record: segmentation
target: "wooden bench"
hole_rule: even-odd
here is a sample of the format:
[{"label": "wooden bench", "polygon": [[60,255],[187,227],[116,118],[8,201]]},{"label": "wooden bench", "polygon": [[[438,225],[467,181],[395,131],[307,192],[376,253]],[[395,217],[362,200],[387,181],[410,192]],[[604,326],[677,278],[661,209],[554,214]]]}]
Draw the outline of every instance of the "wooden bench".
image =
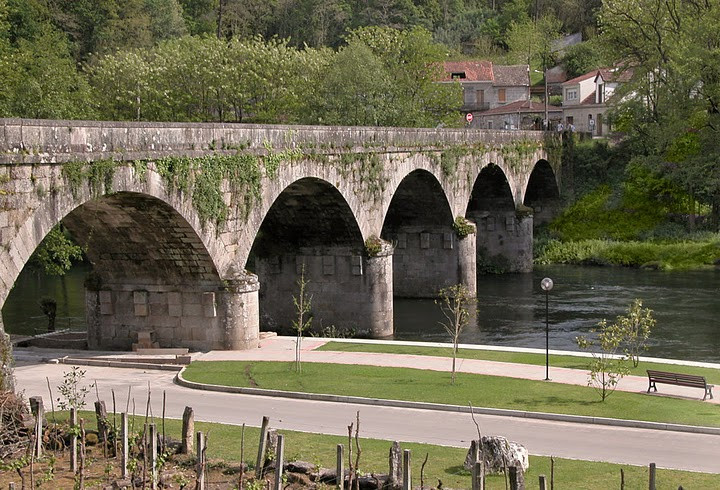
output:
[{"label": "wooden bench", "polygon": [[713,399],[712,391],[713,385],[707,384],[705,377],[698,375],[694,375],[668,372],[651,370],[647,370],[649,382],[648,394],[652,388],[656,393],[657,391],[656,383],[668,384],[681,386],[703,388],[705,392],[703,399],[704,402],[709,394],[710,399]]}]

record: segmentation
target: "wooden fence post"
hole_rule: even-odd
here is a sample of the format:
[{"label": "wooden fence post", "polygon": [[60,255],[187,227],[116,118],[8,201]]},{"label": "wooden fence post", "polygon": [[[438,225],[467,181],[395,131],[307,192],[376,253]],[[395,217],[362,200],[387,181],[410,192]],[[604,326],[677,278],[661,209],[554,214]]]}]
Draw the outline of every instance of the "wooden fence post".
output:
[{"label": "wooden fence post", "polygon": [[405,449],[403,452],[403,490],[412,490],[411,462],[411,450]]},{"label": "wooden fence post", "polygon": [[35,424],[34,428],[36,436],[35,439],[35,443],[33,450],[35,457],[39,458],[42,456],[43,444],[43,425],[44,411],[43,400],[41,396],[36,396],[29,399],[32,414],[35,416]]},{"label": "wooden fence post", "polygon": [[484,466],[482,462],[477,459],[472,468],[472,490],[484,490]]},{"label": "wooden fence post", "polygon": [[259,481],[263,476],[263,468],[265,459],[266,437],[267,430],[269,422],[269,418],[267,416],[263,416],[262,423],[260,433],[260,438],[257,458],[255,470],[255,476]]},{"label": "wooden fence post", "polygon": [[274,490],[283,490],[283,484],[282,477],[283,479],[284,459],[284,437],[282,434],[278,434],[277,439],[277,449],[275,463],[275,473]]},{"label": "wooden fence post", "polygon": [[77,410],[76,408],[70,408],[70,423],[72,430],[71,440],[70,445],[70,466],[73,473],[77,473],[78,463],[78,440],[77,431],[78,427]]},{"label": "wooden fence post", "polygon": [[539,489],[542,490],[547,490],[547,486],[546,477],[545,475],[539,475]]},{"label": "wooden fence post", "polygon": [[650,463],[649,468],[649,490],[656,490],[656,464],[654,463]]},{"label": "wooden fence post", "polygon": [[121,413],[121,478],[124,479],[128,478],[129,446],[128,421],[128,413]]},{"label": "wooden fence post", "polygon": [[157,428],[155,423],[151,423],[148,430],[150,446],[149,444],[150,455],[149,459],[151,483],[151,490],[157,490],[158,474],[158,470],[157,466],[158,460],[158,445]]},{"label": "wooden fence post", "polygon": [[183,413],[181,439],[181,454],[190,454],[193,450],[193,437],[195,433],[194,426],[194,412],[192,408],[188,406],[186,406]]},{"label": "wooden fence post", "polygon": [[197,462],[197,477],[196,490],[205,490],[205,438],[203,432],[198,431],[197,434],[197,442],[196,446]]},{"label": "wooden fence post", "polygon": [[509,481],[510,490],[525,490],[525,483],[523,471],[521,467],[515,466],[510,466],[508,469],[510,483]]},{"label": "wooden fence post", "polygon": [[338,490],[344,490],[344,455],[344,448],[343,444],[337,444],[336,474],[336,485]]}]

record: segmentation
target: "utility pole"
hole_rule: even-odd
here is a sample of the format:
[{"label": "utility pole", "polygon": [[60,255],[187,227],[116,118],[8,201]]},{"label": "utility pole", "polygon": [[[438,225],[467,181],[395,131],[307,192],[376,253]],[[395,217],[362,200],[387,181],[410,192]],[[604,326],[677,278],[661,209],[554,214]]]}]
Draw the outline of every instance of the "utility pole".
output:
[{"label": "utility pole", "polygon": [[544,122],[545,120],[544,126],[544,130],[549,130],[550,128],[549,118],[548,97],[548,90],[547,69],[547,65],[545,60],[543,64],[544,66],[543,74],[544,78]]}]

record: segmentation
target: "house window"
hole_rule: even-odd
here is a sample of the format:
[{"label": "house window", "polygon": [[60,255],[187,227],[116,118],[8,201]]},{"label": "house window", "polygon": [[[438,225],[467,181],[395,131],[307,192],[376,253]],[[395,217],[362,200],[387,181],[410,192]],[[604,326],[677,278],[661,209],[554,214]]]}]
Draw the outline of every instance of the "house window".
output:
[{"label": "house window", "polygon": [[484,90],[476,90],[476,103],[479,105],[483,105],[485,101],[484,100]]},{"label": "house window", "polygon": [[465,79],[466,77],[466,73],[464,72],[452,72],[451,75],[451,79],[455,80],[456,79]]},{"label": "house window", "polygon": [[487,123],[487,129],[493,129],[493,122],[490,120],[488,120]]},{"label": "house window", "polygon": [[499,88],[498,91],[498,102],[506,102],[506,89],[504,88]]},{"label": "house window", "polygon": [[572,116],[567,116],[566,119],[566,125],[570,126],[568,125],[574,124],[574,117]]},{"label": "house window", "polygon": [[604,84],[598,84],[597,103],[601,104],[605,102],[605,88]]},{"label": "house window", "polygon": [[576,89],[566,89],[565,92],[565,100],[568,101],[574,101],[578,100],[578,90]]}]

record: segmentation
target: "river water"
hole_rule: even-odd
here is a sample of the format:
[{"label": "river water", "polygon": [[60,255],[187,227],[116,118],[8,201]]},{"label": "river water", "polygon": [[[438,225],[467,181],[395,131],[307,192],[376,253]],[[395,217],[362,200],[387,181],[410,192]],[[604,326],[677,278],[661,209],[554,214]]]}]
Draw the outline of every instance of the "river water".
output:
[{"label": "river water", "polygon": [[[651,308],[657,321],[647,354],[652,356],[703,361],[720,362],[720,271],[668,272],[608,267],[542,266],[532,273],[495,276],[479,276],[478,281],[478,311],[476,320],[462,332],[461,343],[545,348],[545,295],[538,285],[543,277],[551,277],[555,284],[549,296],[550,349],[576,350],[575,337],[584,334],[603,318],[611,320],[625,311],[635,298],[642,299],[645,307]],[[9,333],[28,334],[47,328],[47,319],[40,310],[37,300],[42,296],[53,296],[58,302],[58,328],[84,329],[84,278],[90,266],[78,266],[62,279],[22,273],[2,310],[5,327]],[[405,340],[449,341],[449,336],[439,324],[441,313],[432,300],[395,299],[395,338]]]}]

